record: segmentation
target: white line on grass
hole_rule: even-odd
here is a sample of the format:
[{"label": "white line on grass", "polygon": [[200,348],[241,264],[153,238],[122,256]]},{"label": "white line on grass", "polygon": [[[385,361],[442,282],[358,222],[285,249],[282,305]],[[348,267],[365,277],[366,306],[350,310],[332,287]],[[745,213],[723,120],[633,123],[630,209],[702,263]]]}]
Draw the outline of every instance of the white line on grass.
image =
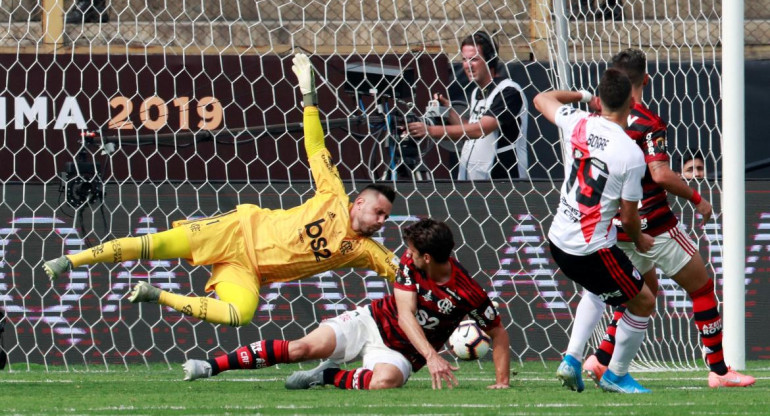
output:
[{"label": "white line on grass", "polygon": [[65,383],[72,383],[75,381],[69,380],[28,380],[6,379],[0,379],[0,384],[3,383],[50,383],[54,384]]}]

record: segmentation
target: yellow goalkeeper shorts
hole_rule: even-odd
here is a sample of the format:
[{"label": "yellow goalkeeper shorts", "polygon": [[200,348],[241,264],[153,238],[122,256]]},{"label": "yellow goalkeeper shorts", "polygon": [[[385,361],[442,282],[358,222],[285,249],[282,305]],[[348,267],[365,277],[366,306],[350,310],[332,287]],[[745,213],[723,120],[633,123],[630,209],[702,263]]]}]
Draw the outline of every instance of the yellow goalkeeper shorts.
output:
[{"label": "yellow goalkeeper shorts", "polygon": [[174,228],[181,227],[185,230],[189,240],[192,258],[187,260],[193,265],[214,265],[211,276],[206,285],[206,292],[213,291],[217,283],[224,281],[231,282],[251,291],[257,296],[259,292],[258,276],[249,259],[238,213],[234,210],[222,215],[194,220],[186,220],[176,221],[171,224]]}]

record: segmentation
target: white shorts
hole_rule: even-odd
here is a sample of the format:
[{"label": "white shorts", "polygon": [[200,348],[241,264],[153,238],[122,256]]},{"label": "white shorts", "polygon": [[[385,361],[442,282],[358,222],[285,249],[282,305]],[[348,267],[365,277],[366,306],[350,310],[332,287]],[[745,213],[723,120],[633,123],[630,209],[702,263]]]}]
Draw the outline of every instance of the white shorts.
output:
[{"label": "white shorts", "polygon": [[634,243],[630,242],[617,242],[617,246],[622,249],[635,266],[643,275],[657,266],[666,275],[670,277],[675,275],[687,264],[697,251],[697,249],[693,241],[681,228],[681,224],[677,224],[677,226],[655,237],[653,246],[647,253],[640,253],[636,251]]},{"label": "white shorts", "polygon": [[363,359],[363,368],[373,370],[376,364],[383,363],[395,365],[401,372],[405,384],[411,374],[411,363],[400,353],[386,346],[382,339],[378,328],[373,318],[369,307],[359,307],[353,311],[348,311],[334,318],[324,320],[320,325],[328,325],[334,330],[336,337],[336,347],[329,359],[337,363],[343,363],[359,359]]}]

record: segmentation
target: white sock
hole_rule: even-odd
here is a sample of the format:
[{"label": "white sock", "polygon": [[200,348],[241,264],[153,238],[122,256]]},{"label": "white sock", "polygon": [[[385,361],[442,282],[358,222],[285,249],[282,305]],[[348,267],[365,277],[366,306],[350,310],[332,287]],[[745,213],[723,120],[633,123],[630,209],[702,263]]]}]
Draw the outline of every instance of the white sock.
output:
[{"label": "white sock", "polygon": [[613,355],[608,367],[613,373],[619,376],[623,376],[627,374],[631,362],[636,355],[643,341],[650,317],[642,317],[632,314],[627,309],[618,323],[616,333],[616,344]]},{"label": "white sock", "polygon": [[582,296],[576,310],[566,354],[572,355],[573,357],[582,362],[586,345],[603,314],[606,308],[605,303],[596,295],[586,290],[583,290]]}]

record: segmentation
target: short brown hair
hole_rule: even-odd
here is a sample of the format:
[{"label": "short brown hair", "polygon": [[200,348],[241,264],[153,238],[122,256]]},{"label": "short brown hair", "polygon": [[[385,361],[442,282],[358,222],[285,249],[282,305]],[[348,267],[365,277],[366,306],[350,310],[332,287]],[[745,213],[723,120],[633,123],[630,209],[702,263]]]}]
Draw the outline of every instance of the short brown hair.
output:
[{"label": "short brown hair", "polygon": [[601,78],[598,90],[602,105],[607,107],[609,111],[617,111],[623,107],[627,102],[631,94],[631,83],[627,75],[619,69],[609,68],[604,73]]},{"label": "short brown hair", "polygon": [[618,69],[624,72],[629,78],[632,84],[638,87],[643,83],[647,69],[647,63],[645,53],[638,49],[630,48],[624,50],[612,57],[612,68]]},{"label": "short brown hair", "polygon": [[403,228],[403,238],[405,242],[413,244],[420,254],[430,254],[437,263],[444,263],[448,261],[455,244],[451,229],[444,223],[430,218],[424,218]]},{"label": "short brown hair", "polygon": [[371,183],[364,188],[358,195],[362,194],[367,191],[373,191],[379,193],[383,195],[387,198],[389,202],[394,203],[397,194],[393,188],[387,185],[382,184],[378,183]]}]

